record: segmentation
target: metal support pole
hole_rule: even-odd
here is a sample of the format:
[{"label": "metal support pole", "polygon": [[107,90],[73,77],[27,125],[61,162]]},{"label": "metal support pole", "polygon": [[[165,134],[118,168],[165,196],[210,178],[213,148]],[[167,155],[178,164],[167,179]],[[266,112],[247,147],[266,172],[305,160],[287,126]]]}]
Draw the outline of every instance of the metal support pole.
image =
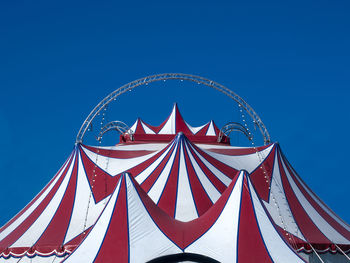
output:
[{"label": "metal support pole", "polygon": [[313,247],[310,243],[309,243],[310,246],[318,258],[322,263],[325,263],[320,256]]},{"label": "metal support pole", "polygon": [[336,244],[334,242],[334,244],[339,251],[350,261],[350,257]]}]

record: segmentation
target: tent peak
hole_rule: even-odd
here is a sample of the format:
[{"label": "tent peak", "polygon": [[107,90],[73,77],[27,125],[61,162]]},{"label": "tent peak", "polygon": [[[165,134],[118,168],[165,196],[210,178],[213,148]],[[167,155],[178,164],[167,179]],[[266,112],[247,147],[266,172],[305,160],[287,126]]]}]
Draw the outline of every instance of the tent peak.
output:
[{"label": "tent peak", "polygon": [[120,142],[124,143],[128,143],[144,141],[161,142],[169,142],[175,138],[180,132],[184,134],[190,141],[198,143],[230,144],[229,137],[224,135],[224,139],[219,142],[218,141],[220,130],[212,120],[201,126],[195,127],[192,126],[185,121],[179,109],[178,103],[175,102],[173,105],[172,110],[170,114],[164,122],[158,126],[153,126],[146,123],[141,119],[139,117],[130,129],[133,133],[132,137],[128,134],[122,134]]}]

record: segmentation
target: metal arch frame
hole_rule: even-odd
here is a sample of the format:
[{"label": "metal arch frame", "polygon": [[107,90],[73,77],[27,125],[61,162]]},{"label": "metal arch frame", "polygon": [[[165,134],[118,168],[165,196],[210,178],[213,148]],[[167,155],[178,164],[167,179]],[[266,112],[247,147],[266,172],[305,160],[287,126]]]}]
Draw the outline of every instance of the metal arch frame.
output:
[{"label": "metal arch frame", "polygon": [[238,131],[242,133],[251,141],[253,138],[251,134],[242,124],[235,122],[230,122],[226,124],[221,128],[218,138],[218,142],[221,142],[223,135],[226,135],[228,137],[231,132],[234,131]]},{"label": "metal arch frame", "polygon": [[133,133],[130,129],[124,122],[118,121],[112,121],[103,126],[97,138],[98,141],[100,141],[105,133],[111,130],[115,130],[122,134],[124,134],[126,133],[130,135],[131,140],[133,140]]},{"label": "metal arch frame", "polygon": [[227,96],[237,102],[239,106],[243,108],[250,116],[253,120],[254,124],[258,126],[266,144],[270,143],[271,139],[266,127],[258,115],[251,106],[247,103],[238,95],[229,89],[222,85],[218,83],[208,79],[198,76],[188,74],[178,73],[163,73],[149,76],[135,80],[124,85],[119,88],[111,93],[98,103],[95,107],[90,113],[83,123],[77,135],[76,139],[76,143],[81,143],[86,132],[89,126],[94,119],[105,107],[119,96],[123,94],[128,91],[130,91],[139,86],[143,85],[147,85],[153,82],[162,81],[173,79],[185,80],[194,82],[198,84],[202,84],[215,89],[219,91]]}]

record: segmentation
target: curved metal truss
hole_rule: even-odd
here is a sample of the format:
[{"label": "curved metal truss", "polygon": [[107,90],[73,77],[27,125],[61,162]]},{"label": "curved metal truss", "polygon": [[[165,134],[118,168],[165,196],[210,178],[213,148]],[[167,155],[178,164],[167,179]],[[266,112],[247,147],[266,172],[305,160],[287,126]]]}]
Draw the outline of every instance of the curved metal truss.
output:
[{"label": "curved metal truss", "polygon": [[106,125],[102,127],[100,132],[97,138],[98,141],[101,141],[103,135],[107,132],[111,130],[115,130],[119,132],[121,134],[129,134],[132,141],[133,139],[133,133],[130,129],[124,122],[118,121],[113,121],[106,124]]},{"label": "curved metal truss", "polygon": [[126,84],[111,93],[98,103],[85,120],[80,129],[77,135],[76,139],[76,143],[82,142],[85,134],[87,130],[91,123],[94,119],[105,107],[119,96],[139,86],[146,85],[153,82],[162,81],[173,79],[183,80],[190,81],[210,87],[215,89],[219,91],[235,101],[241,107],[249,114],[252,119],[254,123],[259,129],[264,139],[264,144],[270,143],[271,139],[267,129],[261,119],[250,105],[243,100],[242,98],[232,91],[224,86],[218,83],[208,79],[198,76],[188,74],[178,73],[164,73],[141,78]]},{"label": "curved metal truss", "polygon": [[235,122],[230,122],[223,126],[223,127],[220,131],[218,139],[218,142],[221,142],[224,135],[228,137],[232,131],[237,131],[242,133],[249,139],[247,140],[251,140],[253,139],[252,135],[242,124]]}]

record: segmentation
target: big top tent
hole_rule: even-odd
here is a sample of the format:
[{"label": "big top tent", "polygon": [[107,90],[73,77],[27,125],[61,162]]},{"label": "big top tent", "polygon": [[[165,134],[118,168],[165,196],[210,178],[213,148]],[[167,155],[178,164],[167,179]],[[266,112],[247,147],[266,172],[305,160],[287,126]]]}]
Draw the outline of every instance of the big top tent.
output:
[{"label": "big top tent", "polygon": [[[57,173],[42,191],[21,211],[0,229],[0,262],[85,262],[241,262],[350,262],[350,226],[340,218],[305,184],[284,155],[279,144],[271,142],[268,132],[258,115],[243,99],[211,81],[199,77],[183,74],[161,74],[132,82],[112,93],[96,106],[83,124],[72,152]],[[176,103],[168,117],[160,126],[154,126],[138,118],[135,123],[128,126],[117,120],[102,126],[96,137],[98,141],[111,130],[117,130],[121,133],[118,145],[90,145],[83,143],[84,134],[100,111],[117,96],[131,88],[150,82],[171,78],[180,78],[221,89],[230,94],[236,103],[253,119],[264,139],[263,146],[240,147],[231,145],[229,135],[232,130],[239,130],[252,142],[251,132],[246,125],[230,124],[220,128],[212,120],[197,127],[192,126],[184,120]]]}]

